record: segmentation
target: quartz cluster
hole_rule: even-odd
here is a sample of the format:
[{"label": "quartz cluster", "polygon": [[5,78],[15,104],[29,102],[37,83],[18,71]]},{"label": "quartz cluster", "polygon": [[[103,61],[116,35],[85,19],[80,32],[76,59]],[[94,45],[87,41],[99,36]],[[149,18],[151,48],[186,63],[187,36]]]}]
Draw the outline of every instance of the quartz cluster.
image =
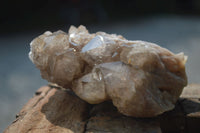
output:
[{"label": "quartz cluster", "polygon": [[166,49],[155,44],[143,41],[130,41],[119,35],[109,34],[102,32],[91,34],[88,31],[84,26],[80,26],[77,28],[71,25],[68,34],[62,31],[52,32],[54,33],[48,31],[33,40],[30,45],[31,49],[29,56],[32,61],[40,71],[42,77],[50,82],[55,83],[65,88],[68,88],[74,91],[77,96],[91,104],[97,104],[109,100],[117,107],[118,111],[127,116],[142,117],[151,117],[156,116],[166,111],[173,109],[175,104],[183,89],[187,84],[187,77],[185,71],[185,65],[187,58],[183,53],[175,54]]}]

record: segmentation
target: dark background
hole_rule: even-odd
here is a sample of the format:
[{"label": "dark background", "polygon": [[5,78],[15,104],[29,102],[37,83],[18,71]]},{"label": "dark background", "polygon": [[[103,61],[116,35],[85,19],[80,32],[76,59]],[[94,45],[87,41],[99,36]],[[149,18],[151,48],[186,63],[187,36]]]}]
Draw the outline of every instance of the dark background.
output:
[{"label": "dark background", "polygon": [[40,86],[48,84],[45,80],[41,79],[39,72],[28,58],[28,53],[30,49],[29,44],[34,38],[48,30],[55,31],[60,29],[67,32],[71,24],[77,26],[81,24],[85,25],[89,30],[91,32],[104,31],[110,33],[122,34],[126,38],[132,40],[141,40],[153,42],[167,48],[173,52],[177,53],[182,52],[189,56],[188,61],[186,65],[186,69],[188,76],[189,83],[200,83],[200,61],[199,57],[200,45],[200,0],[95,0],[42,0],[20,0],[16,1],[10,0],[1,0],[0,3],[0,132],[4,130],[15,118],[15,116],[22,107]]},{"label": "dark background", "polygon": [[38,29],[47,30],[55,29],[65,27],[69,27],[71,24],[76,25],[84,24],[82,25],[105,23],[111,22],[134,17],[137,18],[145,17],[153,15],[167,14],[186,15],[192,15],[192,16],[200,14],[200,0],[56,0],[20,0],[16,1],[10,0],[4,0],[0,2],[0,25],[1,33],[6,34],[4,33],[18,32],[30,30],[34,30]]}]

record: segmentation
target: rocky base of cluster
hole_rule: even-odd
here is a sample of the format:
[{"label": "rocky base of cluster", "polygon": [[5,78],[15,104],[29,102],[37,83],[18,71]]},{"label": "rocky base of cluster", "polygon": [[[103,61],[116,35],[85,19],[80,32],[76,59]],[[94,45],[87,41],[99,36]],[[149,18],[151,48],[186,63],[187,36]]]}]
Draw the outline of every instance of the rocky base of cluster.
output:
[{"label": "rocky base of cluster", "polygon": [[65,91],[52,87],[46,86],[41,88],[37,91],[35,96],[28,102],[16,116],[16,120],[3,132],[6,133],[29,133],[27,132],[36,133],[74,133],[115,133],[128,133],[132,132],[137,133],[167,133],[171,132],[182,133],[199,133],[200,129],[199,125],[200,121],[200,85],[193,84],[186,87],[176,105],[175,109],[169,112],[163,114],[154,118],[138,118],[128,117],[121,114],[117,111],[116,107],[112,105],[112,102],[108,101],[95,105],[91,105],[87,103],[80,99],[70,91],[66,90]]}]

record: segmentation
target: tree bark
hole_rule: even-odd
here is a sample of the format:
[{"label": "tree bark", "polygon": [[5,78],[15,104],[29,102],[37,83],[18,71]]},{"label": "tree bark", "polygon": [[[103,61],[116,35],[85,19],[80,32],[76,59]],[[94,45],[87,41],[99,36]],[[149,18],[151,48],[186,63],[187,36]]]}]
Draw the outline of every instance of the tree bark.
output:
[{"label": "tree bark", "polygon": [[172,110],[154,118],[138,118],[128,117],[120,114],[110,101],[104,102],[100,104],[95,105],[91,105],[78,98],[72,91],[68,90],[61,90],[54,87],[46,86],[41,88],[36,92],[34,97],[28,101],[28,102],[16,116],[16,120],[3,132],[6,133],[133,133],[177,133],[200,133],[200,127],[199,125],[200,121],[200,85],[196,84],[191,84],[185,88],[181,96],[176,105],[175,109]]}]

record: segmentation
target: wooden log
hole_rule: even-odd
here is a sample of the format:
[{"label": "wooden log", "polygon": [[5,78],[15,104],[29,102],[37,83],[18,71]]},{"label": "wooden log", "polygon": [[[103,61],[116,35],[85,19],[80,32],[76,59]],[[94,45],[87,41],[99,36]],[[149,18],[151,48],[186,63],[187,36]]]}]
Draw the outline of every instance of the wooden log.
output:
[{"label": "wooden log", "polygon": [[179,100],[178,101],[174,110],[167,112],[157,117],[153,118],[138,118],[128,117],[120,114],[110,101],[104,102],[100,104],[95,105],[91,105],[78,98],[74,93],[68,90],[62,90],[47,86],[41,88],[37,91],[35,96],[31,99],[28,102],[16,116],[16,120],[3,132],[6,133],[62,133],[109,133],[153,133],[200,133],[200,100],[199,102],[200,94],[200,85],[196,84],[191,84],[185,88]]},{"label": "wooden log", "polygon": [[85,130],[85,125],[87,118],[88,114],[88,104],[85,102],[81,100],[69,92],[63,91],[46,86],[39,89],[34,97],[28,101],[29,102],[25,105],[17,116],[16,120],[6,129],[4,133],[29,133],[27,132],[36,133],[47,133],[45,132],[53,133],[57,132],[58,133],[70,133],[74,132],[81,133]]}]

